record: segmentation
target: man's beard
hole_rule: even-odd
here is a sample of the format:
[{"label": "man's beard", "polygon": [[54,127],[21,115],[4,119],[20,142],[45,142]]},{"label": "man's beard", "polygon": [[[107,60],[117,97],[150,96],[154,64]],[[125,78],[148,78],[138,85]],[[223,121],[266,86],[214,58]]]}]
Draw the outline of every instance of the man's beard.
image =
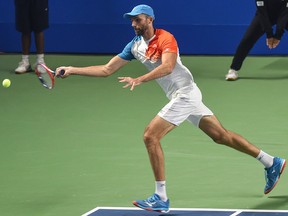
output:
[{"label": "man's beard", "polygon": [[137,29],[134,28],[135,34],[138,36],[140,36],[144,35],[145,31],[145,29],[144,28],[140,29],[139,28]]}]

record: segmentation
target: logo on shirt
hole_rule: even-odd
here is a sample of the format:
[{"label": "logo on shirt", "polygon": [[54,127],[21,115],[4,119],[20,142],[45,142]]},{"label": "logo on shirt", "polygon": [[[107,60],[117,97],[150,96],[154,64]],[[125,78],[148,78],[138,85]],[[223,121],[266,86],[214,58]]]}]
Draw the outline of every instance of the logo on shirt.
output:
[{"label": "logo on shirt", "polygon": [[264,6],[264,1],[257,1],[256,3],[258,7],[263,6]]},{"label": "logo on shirt", "polygon": [[160,49],[158,48],[157,44],[152,44],[154,45],[148,46],[148,47],[145,54],[147,59],[148,59],[152,61],[156,61],[161,58],[161,53],[162,53]]}]

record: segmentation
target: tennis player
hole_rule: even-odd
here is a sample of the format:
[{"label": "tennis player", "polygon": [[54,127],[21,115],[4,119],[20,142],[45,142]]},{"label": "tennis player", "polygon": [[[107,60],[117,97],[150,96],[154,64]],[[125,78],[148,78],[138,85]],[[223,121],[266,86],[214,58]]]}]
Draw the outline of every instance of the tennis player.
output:
[{"label": "tennis player", "polygon": [[155,16],[152,8],[147,5],[138,5],[129,13],[124,13],[124,18],[130,19],[136,35],[126,46],[121,53],[111,59],[107,64],[95,66],[83,67],[58,67],[55,74],[60,74],[60,70],[64,69],[65,73],[62,77],[64,78],[73,74],[101,77],[109,76],[128,63],[132,60],[136,59],[145,65],[148,70],[146,74],[135,78],[129,77],[119,77],[119,82],[125,83],[123,87],[132,90],[136,87],[149,81],[156,80],[170,100],[151,121],[145,129],[144,134],[144,140],[152,167],[155,179],[155,193],[146,199],[133,201],[134,205],[146,210],[161,212],[168,212],[170,206],[166,191],[166,179],[164,169],[164,157],[160,142],[165,135],[186,120],[198,127],[212,139],[216,143],[225,145],[251,156],[259,161],[264,165],[266,173],[266,184],[264,188],[264,193],[267,194],[274,188],[285,166],[286,161],[278,157],[274,157],[266,153],[253,145],[241,136],[224,128],[210,109],[203,104],[201,92],[196,84],[190,71],[181,62],[177,43],[173,35],[162,29],[157,29],[153,27]]}]

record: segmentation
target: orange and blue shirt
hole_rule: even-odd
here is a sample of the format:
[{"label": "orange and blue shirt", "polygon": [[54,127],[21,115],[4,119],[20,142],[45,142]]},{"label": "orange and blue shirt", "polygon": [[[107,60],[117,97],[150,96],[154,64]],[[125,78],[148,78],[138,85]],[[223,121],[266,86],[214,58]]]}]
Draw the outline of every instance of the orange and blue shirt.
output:
[{"label": "orange and blue shirt", "polygon": [[170,52],[177,54],[177,61],[175,66],[171,74],[155,79],[164,91],[169,99],[171,99],[174,93],[182,89],[188,89],[184,87],[192,86],[193,82],[193,77],[191,73],[182,63],[180,58],[179,53],[178,45],[176,40],[172,34],[162,29],[156,29],[155,34],[150,40],[147,41],[146,42],[142,36],[138,36],[134,37],[132,41],[128,43],[120,54],[117,55],[124,60],[130,61],[134,59],[138,60],[150,71],[161,65],[162,61],[161,58],[164,53]]}]

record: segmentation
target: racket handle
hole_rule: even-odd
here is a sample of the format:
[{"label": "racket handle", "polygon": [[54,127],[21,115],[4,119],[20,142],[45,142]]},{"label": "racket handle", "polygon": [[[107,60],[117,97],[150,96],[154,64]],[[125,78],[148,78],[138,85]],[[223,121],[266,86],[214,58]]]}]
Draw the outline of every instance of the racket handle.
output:
[{"label": "racket handle", "polygon": [[60,69],[60,74],[56,76],[59,77],[60,77],[64,75],[65,74],[65,70],[63,68],[61,71]]}]

